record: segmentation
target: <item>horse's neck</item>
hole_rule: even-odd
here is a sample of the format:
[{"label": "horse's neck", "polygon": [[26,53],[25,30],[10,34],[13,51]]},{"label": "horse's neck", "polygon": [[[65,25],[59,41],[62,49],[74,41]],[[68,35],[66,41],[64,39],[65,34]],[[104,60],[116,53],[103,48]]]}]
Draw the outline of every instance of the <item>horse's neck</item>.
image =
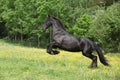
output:
[{"label": "horse's neck", "polygon": [[63,31],[65,31],[62,26],[63,25],[57,24],[53,24],[53,31],[56,31],[54,32],[59,31],[65,32]]},{"label": "horse's neck", "polygon": [[52,28],[52,36],[54,37],[56,35],[62,35],[66,33],[66,32],[61,26],[61,25],[54,24]]}]

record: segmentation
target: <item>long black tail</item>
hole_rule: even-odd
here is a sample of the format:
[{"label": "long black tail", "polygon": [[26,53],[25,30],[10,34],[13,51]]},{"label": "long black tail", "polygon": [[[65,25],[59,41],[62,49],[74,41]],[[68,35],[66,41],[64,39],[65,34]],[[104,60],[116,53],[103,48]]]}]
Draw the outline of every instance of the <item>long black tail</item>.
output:
[{"label": "long black tail", "polygon": [[102,51],[99,46],[95,43],[94,44],[94,48],[97,52],[101,63],[105,65],[105,66],[109,66],[109,65],[102,52]]}]

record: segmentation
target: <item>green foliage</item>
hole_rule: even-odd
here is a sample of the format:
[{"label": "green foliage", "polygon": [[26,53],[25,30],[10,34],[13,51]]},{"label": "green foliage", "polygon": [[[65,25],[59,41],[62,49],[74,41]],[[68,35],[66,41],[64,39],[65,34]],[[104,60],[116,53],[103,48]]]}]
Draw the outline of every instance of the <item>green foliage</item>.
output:
[{"label": "green foliage", "polygon": [[[0,0],[0,26],[2,26],[1,29],[5,29],[6,33],[4,32],[0,32],[1,33],[1,37],[4,37],[4,35],[8,35],[6,36],[13,41],[18,41],[25,42],[23,41],[30,43],[37,44],[36,46],[46,45],[46,40],[48,43],[49,39],[49,29],[47,34],[43,34],[41,30],[42,25],[46,18],[48,14],[49,14],[56,17],[60,19],[66,27],[66,30],[72,34],[78,37],[87,37],[91,38],[96,41],[103,45],[103,49],[104,47],[106,51],[120,51],[119,47],[118,49],[120,39],[119,35],[120,35],[120,10],[120,3],[116,3],[111,6],[110,6],[105,10],[103,10],[103,8],[97,6],[93,7],[89,7],[99,3],[100,0],[93,1],[93,0],[48,0],[22,0]],[[109,0],[103,0],[107,2],[107,4],[114,3],[113,0],[107,1]],[[2,24],[4,23],[5,25]],[[108,43],[109,41],[109,45]]]},{"label": "green foliage", "polygon": [[115,48],[111,50],[116,50],[117,52],[119,45],[120,41],[119,43],[120,39],[120,7],[119,9],[120,5],[120,4],[116,4],[114,5],[113,5],[109,8],[108,9],[106,12],[107,12],[107,16],[109,28],[109,31],[108,36],[110,37],[108,41],[111,43],[111,47],[110,45],[111,49],[113,47]]},{"label": "green foliage", "polygon": [[[34,44],[36,41],[38,44],[40,39],[45,39],[46,37],[47,36],[48,38],[48,34],[44,37],[40,35],[43,35],[41,29],[43,23],[45,19],[48,14],[58,17],[60,17],[63,22],[69,27],[70,25],[71,27],[74,22],[74,21],[78,15],[82,13],[79,12],[82,7],[81,1],[77,0],[73,1],[63,0],[53,0],[49,1],[43,0],[27,0],[23,1],[19,0],[9,0],[3,1],[5,0],[0,0],[0,13],[1,11],[0,18],[0,22],[4,22],[3,21],[6,23],[5,26],[8,32],[8,38],[10,38],[12,40],[18,40],[32,42],[33,40]],[[72,23],[72,24],[69,24],[69,22]],[[75,4],[78,3],[77,5]],[[75,16],[76,14],[77,16]]]},{"label": "green foliage", "polygon": [[120,26],[119,28],[120,24],[120,8],[119,10],[120,4],[118,3],[116,4],[115,4],[109,7],[106,11],[104,10],[99,10],[96,12],[96,16],[93,21],[93,24],[92,24],[90,29],[88,35],[92,37],[96,40],[101,43],[106,50],[107,51],[112,51],[117,52],[118,50],[119,43],[120,39],[119,34],[120,36]]},{"label": "green foliage", "polygon": [[76,23],[72,29],[70,30],[73,31],[73,34],[80,37],[85,37],[87,32],[88,32],[88,31],[90,27],[89,27],[91,24],[91,17],[88,15],[86,14],[84,14],[78,18]]}]

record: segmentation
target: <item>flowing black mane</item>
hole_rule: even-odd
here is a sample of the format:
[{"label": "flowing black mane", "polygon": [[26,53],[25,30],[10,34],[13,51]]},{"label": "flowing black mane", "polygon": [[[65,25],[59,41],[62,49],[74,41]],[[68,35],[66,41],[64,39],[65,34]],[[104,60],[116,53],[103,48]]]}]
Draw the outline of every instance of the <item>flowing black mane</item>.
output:
[{"label": "flowing black mane", "polygon": [[64,25],[63,24],[58,18],[54,17],[52,18],[54,19],[58,22],[57,23],[61,25],[60,27],[64,29],[65,30],[66,30]]}]

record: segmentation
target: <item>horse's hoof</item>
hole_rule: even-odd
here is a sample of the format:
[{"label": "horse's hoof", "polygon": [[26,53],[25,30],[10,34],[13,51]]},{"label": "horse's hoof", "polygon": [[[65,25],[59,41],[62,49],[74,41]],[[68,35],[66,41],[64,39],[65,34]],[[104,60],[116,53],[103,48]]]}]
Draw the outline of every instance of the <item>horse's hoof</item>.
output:
[{"label": "horse's hoof", "polygon": [[53,52],[55,55],[61,53],[58,51],[53,51]]},{"label": "horse's hoof", "polygon": [[91,65],[87,68],[89,68],[94,69],[99,67]]},{"label": "horse's hoof", "polygon": [[90,66],[87,68],[94,69],[99,68],[97,67],[90,67]]},{"label": "horse's hoof", "polygon": [[52,55],[56,55],[59,54],[59,51],[53,51],[49,52],[46,52]]}]

